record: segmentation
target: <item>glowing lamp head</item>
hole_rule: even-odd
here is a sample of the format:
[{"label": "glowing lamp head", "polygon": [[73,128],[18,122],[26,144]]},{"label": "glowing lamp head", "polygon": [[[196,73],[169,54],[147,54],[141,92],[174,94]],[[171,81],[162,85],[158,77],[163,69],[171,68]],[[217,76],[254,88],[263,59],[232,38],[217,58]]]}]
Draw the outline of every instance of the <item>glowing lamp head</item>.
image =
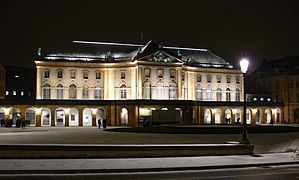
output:
[{"label": "glowing lamp head", "polygon": [[242,58],[240,62],[240,65],[242,73],[246,73],[248,69],[249,62],[246,58]]}]

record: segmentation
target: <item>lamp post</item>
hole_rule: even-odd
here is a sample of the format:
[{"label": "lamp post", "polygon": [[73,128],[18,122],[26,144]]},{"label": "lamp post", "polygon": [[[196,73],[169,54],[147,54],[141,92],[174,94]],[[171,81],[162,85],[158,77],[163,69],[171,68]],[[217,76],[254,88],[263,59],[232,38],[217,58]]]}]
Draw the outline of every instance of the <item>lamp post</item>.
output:
[{"label": "lamp post", "polygon": [[241,142],[239,143],[244,144],[250,144],[249,140],[248,139],[247,129],[246,114],[246,93],[245,82],[246,84],[245,78],[246,80],[245,76],[248,68],[249,62],[245,57],[243,57],[240,62],[241,72],[242,70],[243,76],[243,89],[244,93],[243,98],[244,96],[243,101],[244,101],[243,108],[243,128],[242,132],[243,136]]}]

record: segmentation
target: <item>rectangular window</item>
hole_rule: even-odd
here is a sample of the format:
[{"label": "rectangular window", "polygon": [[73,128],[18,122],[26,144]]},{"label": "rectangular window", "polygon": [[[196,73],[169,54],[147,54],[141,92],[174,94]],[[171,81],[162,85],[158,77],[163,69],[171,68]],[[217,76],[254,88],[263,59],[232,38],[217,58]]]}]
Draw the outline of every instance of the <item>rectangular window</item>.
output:
[{"label": "rectangular window", "polygon": [[17,95],[16,91],[13,91],[13,96],[16,96]]},{"label": "rectangular window", "polygon": [[126,79],[126,72],[125,71],[121,71],[121,79]]},{"label": "rectangular window", "polygon": [[144,68],[144,73],[145,77],[150,77],[150,70],[151,69],[147,68],[145,70]]},{"label": "rectangular window", "polygon": [[236,83],[239,84],[240,84],[240,77],[238,75],[236,78]]},{"label": "rectangular window", "polygon": [[221,76],[219,74],[217,77],[217,83],[221,83]]},{"label": "rectangular window", "polygon": [[10,95],[9,94],[9,91],[6,91],[6,96]]},{"label": "rectangular window", "polygon": [[24,92],[22,90],[20,93],[21,96],[24,96]]},{"label": "rectangular window", "polygon": [[71,79],[75,79],[76,77],[76,71],[71,71]]},{"label": "rectangular window", "polygon": [[182,81],[186,80],[185,79],[185,73],[183,71],[182,76]]},{"label": "rectangular window", "polygon": [[162,69],[159,69],[157,70],[158,78],[163,78],[163,70]]},{"label": "rectangular window", "polygon": [[231,76],[227,76],[227,83],[231,83]]},{"label": "rectangular window", "polygon": [[84,71],[83,74],[83,79],[88,79],[88,71]]},{"label": "rectangular window", "polygon": [[207,81],[208,83],[212,82],[212,75],[208,74],[207,77]]},{"label": "rectangular window", "polygon": [[58,70],[57,73],[57,78],[62,78],[62,70]]},{"label": "rectangular window", "polygon": [[175,78],[175,76],[176,70],[172,69],[170,71],[170,78]]},{"label": "rectangular window", "polygon": [[201,75],[199,74],[197,74],[197,82],[201,82]]},{"label": "rectangular window", "polygon": [[101,79],[101,73],[102,72],[98,71],[96,73],[96,79]]},{"label": "rectangular window", "polygon": [[44,73],[44,78],[49,78],[50,76],[50,71],[49,70],[45,70]]}]

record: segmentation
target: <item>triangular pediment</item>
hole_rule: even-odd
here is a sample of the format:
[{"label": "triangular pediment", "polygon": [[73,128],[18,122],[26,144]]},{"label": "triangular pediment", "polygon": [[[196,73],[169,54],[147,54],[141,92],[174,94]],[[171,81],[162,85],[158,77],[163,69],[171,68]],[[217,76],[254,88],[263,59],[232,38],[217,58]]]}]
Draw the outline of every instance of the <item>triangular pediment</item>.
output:
[{"label": "triangular pediment", "polygon": [[184,62],[178,58],[176,54],[174,54],[167,49],[163,48],[164,47],[160,44],[157,44],[151,41],[150,41],[144,46],[139,48],[139,50],[137,54],[134,59],[135,60],[139,61],[158,62],[170,62],[168,63],[177,62]]},{"label": "triangular pediment", "polygon": [[161,62],[168,63],[179,62],[183,62],[181,61],[177,58],[162,50],[160,50],[156,52],[146,56],[140,59],[140,60],[152,62]]}]

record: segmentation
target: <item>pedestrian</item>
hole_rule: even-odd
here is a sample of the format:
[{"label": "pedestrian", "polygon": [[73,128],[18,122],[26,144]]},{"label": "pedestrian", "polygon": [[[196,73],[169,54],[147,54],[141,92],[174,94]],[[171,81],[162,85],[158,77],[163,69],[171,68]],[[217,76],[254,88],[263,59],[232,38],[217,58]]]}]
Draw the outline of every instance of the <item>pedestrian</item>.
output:
[{"label": "pedestrian", "polygon": [[100,129],[101,125],[101,119],[98,119],[98,129]]},{"label": "pedestrian", "polygon": [[103,129],[106,129],[107,124],[106,119],[103,119]]},{"label": "pedestrian", "polygon": [[273,120],[271,119],[270,121],[270,125],[274,126],[273,125]]}]

